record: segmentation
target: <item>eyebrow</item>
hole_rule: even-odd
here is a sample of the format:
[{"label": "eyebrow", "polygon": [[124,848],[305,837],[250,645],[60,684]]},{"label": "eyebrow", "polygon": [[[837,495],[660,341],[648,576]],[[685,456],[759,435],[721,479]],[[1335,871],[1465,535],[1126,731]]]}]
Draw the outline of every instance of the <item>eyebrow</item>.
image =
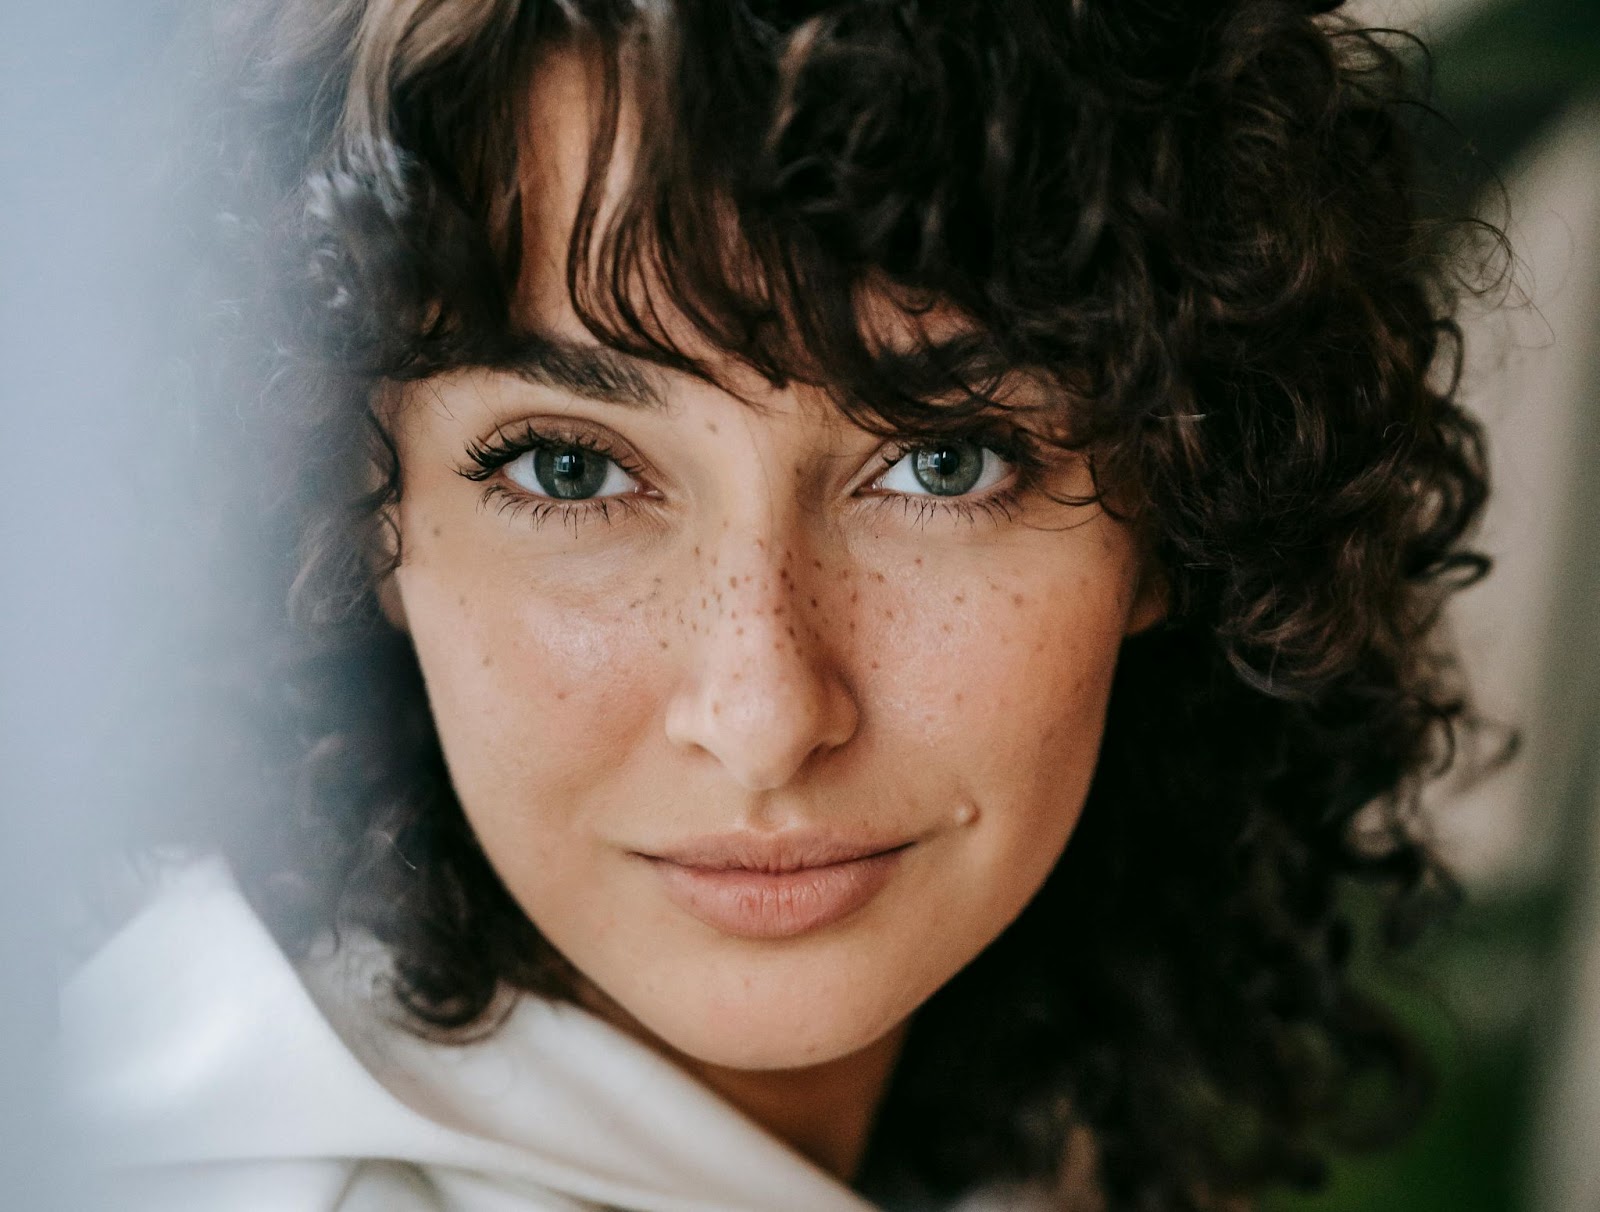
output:
[{"label": "eyebrow", "polygon": [[668,405],[665,385],[658,369],[642,359],[601,346],[533,336],[521,339],[507,355],[495,361],[494,368],[514,374],[532,382],[591,401],[662,411]]}]

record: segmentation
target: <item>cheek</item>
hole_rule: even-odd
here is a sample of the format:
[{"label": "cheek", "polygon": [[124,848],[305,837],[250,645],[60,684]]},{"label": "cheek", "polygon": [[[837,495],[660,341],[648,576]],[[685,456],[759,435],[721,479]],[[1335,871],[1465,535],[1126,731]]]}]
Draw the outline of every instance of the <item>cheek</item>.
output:
[{"label": "cheek", "polygon": [[[479,827],[492,831],[496,816],[570,816],[617,776],[619,756],[634,752],[651,715],[652,686],[663,670],[659,620],[652,619],[647,596],[558,592],[559,571],[469,555],[438,540],[411,551],[398,576],[410,633],[426,680],[430,706],[458,794]],[[531,788],[538,788],[538,806],[526,803]]]},{"label": "cheek", "polygon": [[961,768],[991,783],[999,779],[1021,786],[1092,766],[1122,635],[1121,578],[1069,571],[1056,575],[985,575],[960,589],[918,587],[879,613],[898,612],[903,620],[875,635],[875,699],[883,706],[883,717],[933,753],[960,754]]},{"label": "cheek", "polygon": [[950,915],[938,928],[975,951],[1019,912],[1056,863],[1078,820],[1097,763],[1104,715],[1123,634],[1126,598],[1120,560],[1091,570],[1036,561],[1024,572],[980,574],[962,590],[920,588],[909,595],[901,626],[874,637],[883,652],[876,696],[883,728],[895,730],[894,748],[904,754],[920,754],[918,779],[935,795],[956,795],[977,814],[953,860],[962,873],[944,884],[953,891],[939,903]]}]

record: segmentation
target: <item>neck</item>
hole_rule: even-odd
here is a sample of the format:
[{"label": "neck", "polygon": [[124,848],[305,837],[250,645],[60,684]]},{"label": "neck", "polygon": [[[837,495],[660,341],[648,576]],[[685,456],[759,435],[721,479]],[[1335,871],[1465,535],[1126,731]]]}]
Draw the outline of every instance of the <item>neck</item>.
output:
[{"label": "neck", "polygon": [[705,1063],[671,1048],[590,983],[581,984],[578,1002],[672,1060],[752,1121],[822,1169],[848,1184],[856,1177],[865,1154],[873,1123],[903,1046],[907,1029],[905,1022],[858,1052],[821,1064],[792,1069],[768,1070],[735,1069]]},{"label": "neck", "polygon": [[904,1042],[906,1028],[905,1023],[858,1052],[818,1065],[782,1070],[741,1070],[709,1065],[675,1053],[673,1059],[754,1122],[824,1170],[849,1184],[860,1170],[876,1115]]}]

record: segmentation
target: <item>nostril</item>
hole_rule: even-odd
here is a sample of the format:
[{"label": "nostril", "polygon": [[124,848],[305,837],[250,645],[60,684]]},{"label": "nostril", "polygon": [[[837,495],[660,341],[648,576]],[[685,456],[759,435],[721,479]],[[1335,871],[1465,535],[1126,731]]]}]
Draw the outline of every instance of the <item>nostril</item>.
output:
[{"label": "nostril", "polygon": [[686,639],[683,682],[667,703],[666,732],[672,745],[700,751],[717,761],[747,789],[771,789],[787,783],[817,755],[846,743],[857,729],[858,709],[851,690],[830,655],[823,631],[812,625],[810,611],[821,609],[821,594],[789,577],[727,572],[727,564],[705,596],[726,600],[709,603],[694,639]]}]

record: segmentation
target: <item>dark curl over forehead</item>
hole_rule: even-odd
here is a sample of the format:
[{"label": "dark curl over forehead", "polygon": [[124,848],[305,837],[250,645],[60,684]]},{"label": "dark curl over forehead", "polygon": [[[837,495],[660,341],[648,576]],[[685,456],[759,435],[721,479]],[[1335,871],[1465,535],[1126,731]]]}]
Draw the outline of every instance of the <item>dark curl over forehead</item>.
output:
[{"label": "dark curl over forehead", "polygon": [[[1484,568],[1463,541],[1487,493],[1479,430],[1456,404],[1447,230],[1413,212],[1405,49],[1317,4],[1271,0],[872,0],[827,4],[645,0],[248,0],[234,7],[208,149],[242,280],[228,313],[243,320],[216,348],[262,466],[278,478],[263,528],[279,554],[262,601],[293,603],[262,622],[281,663],[267,679],[269,839],[236,856],[247,887],[289,940],[336,922],[372,930],[396,954],[399,998],[418,1023],[451,1030],[483,1023],[504,987],[564,995],[567,974],[491,873],[453,800],[411,652],[377,615],[369,559],[380,509],[403,487],[371,402],[381,382],[525,357],[523,190],[541,165],[525,123],[530,84],[551,47],[582,46],[600,66],[605,105],[567,268],[570,301],[600,343],[704,376],[730,360],[774,380],[822,384],[861,425],[926,434],[1003,406],[1000,376],[1021,369],[1058,389],[1036,432],[1089,450],[1102,488],[1127,490],[1171,594],[1168,623],[1124,646],[1094,785],[1078,832],[1035,904],[918,1015],[869,1157],[870,1183],[945,1194],[987,1179],[1049,1175],[1061,1165],[1074,1122],[1090,1129],[1101,1182],[1114,1209],[1206,1209],[1277,1183],[1314,1184],[1329,1150],[1387,1139],[1414,1115],[1426,1077],[1405,1034],[1349,974],[1355,887],[1398,933],[1448,880],[1416,824],[1417,792],[1468,717],[1433,622],[1448,592]],[[869,301],[960,319],[907,348],[875,340]],[[602,205],[611,152],[633,156],[619,206]],[[639,147],[612,148],[637,104]],[[1360,1101],[1378,1077],[1392,1097]]]},{"label": "dark curl over forehead", "polygon": [[[1303,551],[1324,497],[1351,543],[1365,522],[1409,511],[1429,543],[1447,542],[1451,510],[1466,504],[1473,435],[1430,426],[1424,375],[1450,332],[1430,291],[1428,250],[1411,215],[1401,133],[1385,105],[1398,86],[1396,59],[1363,33],[1323,31],[1295,6],[1280,4],[859,3],[827,5],[500,3],[348,4],[321,18],[322,53],[354,54],[345,91],[324,93],[319,153],[302,187],[309,270],[301,279],[309,345],[377,375],[408,376],[506,358],[514,340],[526,173],[539,171],[537,146],[519,147],[519,123],[536,54],[553,40],[584,40],[602,56],[608,93],[568,268],[571,296],[586,324],[604,342],[705,374],[658,317],[684,317],[709,345],[778,381],[824,383],[863,425],[923,432],[991,404],[1001,372],[1025,366],[1062,387],[1055,434],[1094,448],[1100,473],[1138,485],[1165,519],[1183,566],[1211,570],[1239,621],[1229,629],[1241,670],[1271,665],[1280,687],[1327,665],[1327,620],[1304,634],[1292,621],[1313,603],[1245,575],[1251,548]],[[886,358],[861,323],[863,295],[887,289],[910,306],[939,304],[967,320],[958,338]],[[643,135],[624,202],[600,224],[599,201],[623,89],[638,97]],[[1391,546],[1376,574],[1389,580],[1434,556]],[[1405,467],[1413,458],[1438,463],[1446,481],[1418,485]]]}]

